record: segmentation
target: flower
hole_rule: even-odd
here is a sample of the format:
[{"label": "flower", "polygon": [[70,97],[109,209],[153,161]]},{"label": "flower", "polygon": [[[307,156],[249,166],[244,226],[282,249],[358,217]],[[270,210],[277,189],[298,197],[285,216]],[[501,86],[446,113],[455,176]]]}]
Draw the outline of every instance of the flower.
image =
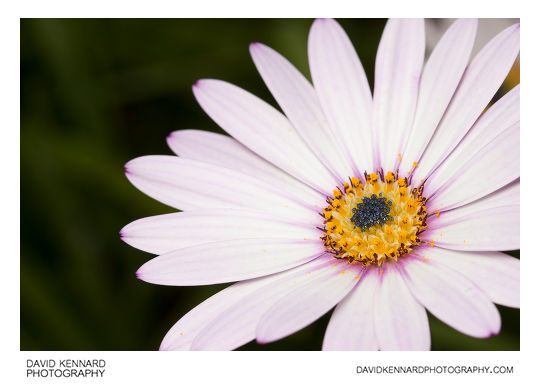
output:
[{"label": "flower", "polygon": [[192,87],[197,100],[206,113],[231,136],[193,130],[175,131],[167,139],[176,156],[144,156],[128,162],[125,175],[138,189],[161,202],[184,211],[137,220],[123,228],[120,235],[129,245],[157,255],[136,271],[139,278],[150,283],[181,286],[235,282],[183,316],[166,335],[159,349],[232,350],[254,339],[262,343],[276,341],[312,323],[335,306],[322,343],[325,350],[429,350],[430,334],[426,310],[458,331],[480,339],[500,332],[501,318],[494,303],[519,308],[519,260],[499,251],[519,249],[519,84],[485,111],[519,53],[519,23],[500,32],[469,62],[478,22],[472,19],[457,20],[443,35],[424,66],[425,33],[423,19],[389,19],[377,52],[373,98],[361,64],[348,37],[336,21],[323,19],[314,21],[307,41],[313,86],[287,60],[267,46],[254,42],[249,50],[261,76],[285,115],[239,87],[219,80],[200,80]]}]

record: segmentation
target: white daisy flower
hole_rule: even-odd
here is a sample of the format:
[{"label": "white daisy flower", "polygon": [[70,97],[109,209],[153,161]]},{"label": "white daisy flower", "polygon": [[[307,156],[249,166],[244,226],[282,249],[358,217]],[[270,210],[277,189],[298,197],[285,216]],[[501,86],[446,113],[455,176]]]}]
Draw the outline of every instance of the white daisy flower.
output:
[{"label": "white daisy flower", "polygon": [[362,66],[347,35],[335,20],[315,20],[308,40],[309,62],[313,85],[287,60],[266,45],[255,43],[249,48],[256,67],[284,113],[253,95],[225,81],[200,79],[193,87],[195,97],[206,113],[232,137],[192,129],[173,132],[167,141],[177,156],[144,156],[127,163],[126,176],[140,191],[182,212],[140,219],[126,226],[121,233],[123,240],[136,248],[158,255],[139,268],[137,277],[153,284],[184,286],[236,282],[186,313],[164,337],[160,350],[232,350],[255,339],[262,344],[294,334],[335,307],[321,347],[326,350],[429,350],[430,338],[427,311],[465,335],[482,338],[498,333],[502,323],[495,304],[519,308],[519,260],[499,251],[519,249],[519,84],[484,112],[519,53],[519,23],[501,31],[470,61],[477,25],[476,19],[458,20],[448,28],[424,65],[425,35],[423,19],[392,19],[387,22],[377,53],[373,97]]}]

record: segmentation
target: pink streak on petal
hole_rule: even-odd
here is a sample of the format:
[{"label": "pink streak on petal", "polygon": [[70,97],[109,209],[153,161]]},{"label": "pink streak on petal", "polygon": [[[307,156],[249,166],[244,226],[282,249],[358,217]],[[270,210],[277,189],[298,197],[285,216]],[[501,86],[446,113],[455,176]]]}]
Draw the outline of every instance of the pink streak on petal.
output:
[{"label": "pink streak on petal", "polygon": [[482,148],[474,148],[475,153],[468,162],[460,164],[462,167],[456,167],[456,172],[436,193],[431,199],[431,203],[437,205],[441,211],[461,206],[481,198],[519,178],[520,173],[519,154],[519,122],[501,133],[490,142]]},{"label": "pink streak on petal", "polygon": [[331,255],[324,255],[303,265],[281,273],[270,276],[265,278],[269,283],[252,292],[225,310],[211,322],[202,328],[191,347],[192,350],[225,350],[234,349],[254,339],[256,335],[256,327],[261,317],[272,305],[290,292],[294,287],[307,285],[317,276],[329,267],[329,262],[334,262]]},{"label": "pink streak on petal", "polygon": [[296,286],[290,290],[288,294],[271,306],[263,315],[257,327],[256,333],[258,342],[263,343],[273,342],[289,335],[309,325],[327,312],[348,294],[358,281],[355,277],[360,273],[360,268],[342,261],[330,261],[338,264],[334,267],[329,267],[322,269],[320,274],[314,274],[308,284]]},{"label": "pink streak on petal", "polygon": [[167,141],[171,149],[180,157],[209,163],[234,170],[265,181],[295,196],[303,196],[310,201],[314,201],[323,205],[325,197],[297,179],[268,162],[232,138],[227,136],[211,132],[196,130],[181,130],[170,133]]},{"label": "pink streak on petal", "polygon": [[323,344],[323,350],[335,350],[339,351],[352,350],[377,350],[378,346],[375,334],[373,318],[373,298],[378,285],[378,269],[374,267],[370,267],[361,275],[359,283],[355,287],[337,306],[333,313],[325,333]]},{"label": "pink streak on petal", "polygon": [[519,214],[519,205],[507,205],[478,210],[475,203],[470,204],[450,211],[441,213],[439,217],[433,216],[427,220],[428,229],[419,236],[422,241],[430,242],[434,241],[435,246],[454,250],[475,251],[496,251],[520,249],[519,231],[520,227]]},{"label": "pink streak on petal", "polygon": [[122,229],[122,240],[134,247],[150,253],[161,254],[187,247],[201,244],[234,239],[271,238],[280,238],[313,240],[320,238],[320,231],[309,223],[290,221],[276,215],[262,212],[239,209],[219,209],[205,210],[201,210],[175,213],[143,218],[129,224]]},{"label": "pink streak on petal", "polygon": [[315,89],[329,123],[329,127],[355,168],[356,176],[361,175],[365,171],[371,172],[374,168],[373,137],[371,119],[373,104],[371,92],[364,70],[352,44],[339,24],[334,19],[317,19],[310,29],[308,41],[308,53],[310,69]]},{"label": "pink streak on petal", "polygon": [[500,252],[460,252],[434,247],[425,247],[420,253],[427,258],[454,270],[466,277],[483,291],[493,302],[510,307],[519,308],[520,304],[520,263],[519,259]]},{"label": "pink streak on petal", "polygon": [[380,155],[379,162],[384,171],[394,171],[398,163],[398,154],[402,153],[409,132],[413,124],[425,51],[425,35],[423,19],[390,19],[385,27],[377,53],[376,58],[373,115],[373,122]]},{"label": "pink streak on petal", "polygon": [[515,26],[511,26],[500,33],[487,44],[476,56],[466,70],[458,88],[435,133],[413,173],[413,180],[417,182],[421,179],[425,180],[446,158],[470,129],[487,105],[504,80],[514,62],[519,51],[519,29]]},{"label": "pink streak on petal", "polygon": [[250,47],[251,56],[260,74],[268,88],[282,109],[302,138],[313,152],[330,171],[344,183],[354,172],[351,166],[352,162],[344,156],[337,144],[335,138],[330,131],[314,88],[296,68],[282,56],[271,48],[259,43]]},{"label": "pink streak on petal", "polygon": [[228,240],[198,245],[173,251],[154,258],[144,264],[138,271],[142,280],[155,284],[180,286],[216,284],[249,279],[280,272],[308,262],[324,253],[324,249],[320,239],[306,241],[302,240],[278,239],[254,239]]},{"label": "pink streak on petal", "polygon": [[303,200],[307,197],[290,195],[286,191],[280,190],[266,182],[232,170],[211,164],[170,156],[145,156],[131,160],[128,164],[129,170],[128,179],[139,189],[150,196],[166,204],[179,209],[188,210],[207,208],[252,208],[280,214],[289,217],[296,216],[300,219],[316,220],[317,210],[314,202]]},{"label": "pink streak on petal", "polygon": [[[501,322],[500,316],[495,306],[483,291],[462,275],[428,258],[427,262],[411,257],[407,260],[400,263],[400,268],[407,284],[417,299],[435,316],[460,332],[473,337],[484,338],[500,332]],[[422,255],[422,250],[417,252]]]},{"label": "pink streak on petal", "polygon": [[384,272],[379,277],[379,283],[374,296],[374,326],[379,347],[382,350],[430,350],[430,336],[428,320],[425,309],[413,296],[407,287],[402,276],[394,263],[386,263],[383,268]]},{"label": "pink streak on petal", "polygon": [[337,180],[331,174],[309,149],[286,117],[265,102],[242,89],[226,82],[208,79],[201,80],[193,90],[196,99],[207,114],[219,125],[232,136],[244,145],[268,161],[323,193],[327,193],[337,184]]},{"label": "pink streak on petal", "polygon": [[[429,203],[438,205],[440,211],[464,204],[458,198],[464,194],[474,197],[473,191],[480,186],[484,195],[491,192],[508,180],[508,176],[516,178],[515,165],[519,176],[519,144],[514,148],[510,148],[507,153],[497,155],[506,161],[500,171],[501,175],[494,177],[484,174],[482,168],[478,169],[479,163],[488,170],[493,169],[492,160],[486,162],[481,154],[486,151],[494,151],[503,149],[495,145],[501,140],[500,135],[504,135],[506,131],[511,130],[515,136],[511,137],[514,143],[519,141],[520,107],[520,86],[518,85],[499,100],[480,117],[473,127],[452,153],[426,181],[424,188],[425,195],[431,198]],[[454,181],[459,181],[463,173],[471,174],[470,168],[476,168],[480,173],[475,181],[466,180],[471,184],[462,191],[448,191]],[[442,188],[442,193],[450,194],[442,199],[439,192]],[[514,166],[513,173],[508,172]],[[491,152],[487,156],[494,156]]]},{"label": "pink streak on petal", "polygon": [[421,78],[417,105],[413,127],[408,137],[407,142],[400,165],[400,175],[407,175],[413,168],[413,163],[418,161],[429,142],[443,115],[459,83],[469,59],[476,35],[477,19],[458,19],[449,28],[435,47],[424,68]]},{"label": "pink streak on petal", "polygon": [[160,346],[160,350],[189,350],[193,341],[203,328],[221,315],[225,311],[229,308],[233,307],[245,297],[262,287],[271,283],[276,278],[272,276],[245,281],[234,284],[224,289],[202,302],[178,320],[165,336]]}]

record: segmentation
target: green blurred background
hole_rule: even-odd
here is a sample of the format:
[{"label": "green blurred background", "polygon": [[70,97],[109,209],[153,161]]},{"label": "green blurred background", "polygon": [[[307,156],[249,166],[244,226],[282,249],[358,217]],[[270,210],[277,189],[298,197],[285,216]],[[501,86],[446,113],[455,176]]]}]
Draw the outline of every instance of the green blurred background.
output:
[{"label": "green blurred background", "polygon": [[[198,78],[217,78],[229,81],[249,90],[275,105],[249,57],[248,44],[253,41],[265,42],[283,54],[308,76],[307,35],[312,21],[307,19],[191,19],[181,20],[80,19],[76,20],[22,19],[21,24],[21,311],[20,350],[156,350],[168,330],[184,313],[226,285],[203,287],[173,287],[153,285],[137,280],[134,273],[151,255],[130,247],[119,239],[118,231],[126,224],[139,218],[174,211],[139,192],[124,177],[123,165],[130,159],[147,154],[172,154],[164,141],[171,131],[181,129],[201,129],[222,132],[201,110],[191,93],[191,86]],[[469,338],[430,317],[433,350],[519,350],[519,310],[500,307],[503,323],[501,335],[483,340]],[[372,85],[376,50],[385,21],[381,19],[361,20],[339,20],[353,41]],[[312,325],[281,341],[262,346],[253,342],[241,348],[245,350],[320,350],[328,314]],[[519,68],[508,86],[520,80]]]}]

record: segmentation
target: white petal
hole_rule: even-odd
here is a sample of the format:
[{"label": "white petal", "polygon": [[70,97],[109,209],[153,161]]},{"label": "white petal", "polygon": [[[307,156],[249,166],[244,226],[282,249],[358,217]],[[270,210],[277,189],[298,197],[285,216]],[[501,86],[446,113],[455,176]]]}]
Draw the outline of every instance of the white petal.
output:
[{"label": "white petal", "polygon": [[308,240],[273,239],[263,239],[226,240],[218,242],[202,244],[173,251],[152,259],[139,268],[136,275],[142,280],[156,284],[181,286],[215,284],[244,280],[267,275],[286,270],[305,263],[325,253],[320,239]]},{"label": "white petal", "polygon": [[[464,213],[466,212],[471,213],[508,205],[512,206],[520,204],[520,180],[519,179],[510,183],[494,192],[463,207],[464,211],[458,211]],[[433,203],[432,199],[429,199],[426,204],[427,212],[437,212],[439,207]],[[427,219],[436,223],[434,216]]]},{"label": "white petal", "polygon": [[417,100],[421,73],[424,59],[425,43],[424,21],[420,19],[390,19],[385,28],[379,46],[376,59],[374,97],[374,125],[379,149],[380,165],[385,172],[395,170],[399,155],[402,151],[406,140],[413,123]]},{"label": "white petal", "polygon": [[308,52],[310,69],[313,82],[323,109],[333,133],[341,145],[345,150],[357,173],[370,172],[375,169],[374,164],[373,137],[371,118],[373,102],[369,85],[364,70],[352,44],[344,31],[336,21],[331,19],[318,19],[313,24],[310,30],[308,42]]},{"label": "white petal", "polygon": [[160,350],[189,350],[194,339],[206,325],[210,323],[224,311],[234,305],[248,295],[263,286],[267,285],[272,281],[273,277],[264,277],[262,278],[245,281],[234,284],[222,290],[201,303],[186,314],[179,320],[174,325],[168,332],[164,338],[160,346]]},{"label": "white petal", "polygon": [[473,60],[466,70],[458,88],[445,114],[413,173],[414,180],[425,180],[450,153],[469,130],[488,104],[504,80],[514,62],[519,51],[519,25],[514,25],[501,32],[485,46]]},{"label": "white petal", "polygon": [[429,242],[433,241],[436,246],[449,249],[472,251],[499,251],[519,249],[519,205],[506,205],[480,210],[473,203],[459,208],[441,213],[439,217],[432,216],[427,222],[428,230],[419,236],[422,241]]},{"label": "white petal", "polygon": [[309,284],[319,275],[323,273],[323,269],[332,268],[329,262],[335,262],[333,257],[329,255],[323,255],[315,260],[293,269],[264,278],[268,283],[258,289],[243,297],[237,302],[229,307],[217,316],[203,328],[193,342],[191,348],[195,350],[223,350],[234,349],[256,338],[256,328],[262,315],[276,302],[291,291],[294,287]]},{"label": "white petal", "polygon": [[337,306],[333,313],[325,333],[323,344],[323,350],[378,350],[378,345],[375,335],[373,317],[373,298],[378,285],[378,272],[377,268],[369,268],[362,275],[358,284]]},{"label": "white petal", "polygon": [[304,239],[310,240],[319,239],[321,232],[313,226],[305,223],[290,222],[276,215],[262,212],[234,209],[213,209],[211,210],[201,210],[168,214],[144,218],[131,223],[126,226],[121,230],[122,240],[134,247],[150,253],[161,254],[185,247],[225,240],[263,238]]},{"label": "white petal", "polygon": [[430,350],[430,336],[428,320],[425,309],[412,295],[406,285],[400,273],[392,262],[384,265],[384,270],[379,279],[379,284],[374,296],[374,321],[376,336],[380,350]]},{"label": "white petal", "polygon": [[226,131],[244,145],[273,164],[323,193],[331,191],[338,182],[334,176],[324,167],[303,141],[287,118],[271,106],[255,96],[231,84],[222,81],[206,79],[198,81],[193,88],[194,95],[201,106],[210,117]]},{"label": "white petal", "polygon": [[405,262],[400,263],[407,284],[417,299],[435,316],[457,330],[469,336],[482,338],[497,334],[500,330],[501,323],[500,316],[495,306],[483,292],[470,281],[460,274],[432,260],[422,261],[411,257]]},{"label": "white petal", "polygon": [[345,181],[354,174],[349,160],[344,157],[337,145],[334,137],[330,131],[315,91],[312,86],[294,66],[276,51],[260,43],[252,43],[250,47],[251,56],[261,76],[274,97],[299,134],[316,155],[340,180]]},{"label": "white petal", "polygon": [[262,158],[229,136],[198,130],[180,130],[171,133],[167,139],[169,145],[176,154],[181,157],[214,164],[235,170],[265,181],[283,190],[287,190],[295,196],[311,196],[307,199],[320,200],[324,205],[324,197],[313,189]]},{"label": "white petal", "polygon": [[418,162],[422,153],[428,144],[452,97],[459,83],[469,59],[476,35],[477,19],[458,19],[448,29],[436,46],[425,65],[420,82],[417,107],[413,127],[408,139],[398,173],[405,176],[413,167],[413,162]]},{"label": "white petal", "polygon": [[520,262],[517,258],[498,252],[460,252],[434,247],[425,247],[426,249],[420,252],[425,257],[430,261],[432,260],[456,271],[465,276],[477,286],[495,303],[510,307],[520,308]]},{"label": "white petal", "polygon": [[[430,199],[432,204],[442,211],[461,206],[484,196],[519,178],[520,169],[519,162],[519,123],[508,128],[484,146],[477,149],[473,156],[459,164],[455,161],[454,173],[445,182],[440,184],[439,188]],[[424,188],[429,192],[434,189],[431,185]]]},{"label": "white petal", "polygon": [[361,269],[340,260],[335,267],[326,266],[311,278],[308,283],[293,287],[288,293],[269,308],[262,317],[256,329],[257,341],[261,343],[272,342],[287,336],[307,326],[325,314],[350,292],[358,281],[360,270]]},{"label": "white petal", "polygon": [[[498,135],[511,128],[519,125],[520,121],[520,86],[518,85],[500,99],[481,116],[473,127],[455,149],[448,157],[433,173],[426,181],[424,187],[424,194],[431,197],[441,187],[451,179],[457,175],[459,170],[466,164],[472,163],[474,158],[479,150],[490,144]],[[519,148],[515,148],[513,152],[519,153]]]},{"label": "white petal", "polygon": [[216,208],[249,208],[282,214],[288,217],[291,215],[298,219],[312,217],[307,223],[316,220],[316,212],[320,210],[316,202],[308,202],[309,196],[295,196],[291,191],[279,190],[267,183],[236,171],[211,164],[170,156],[145,156],[132,160],[126,164],[126,176],[138,189],[159,201],[176,208],[186,210]]}]

